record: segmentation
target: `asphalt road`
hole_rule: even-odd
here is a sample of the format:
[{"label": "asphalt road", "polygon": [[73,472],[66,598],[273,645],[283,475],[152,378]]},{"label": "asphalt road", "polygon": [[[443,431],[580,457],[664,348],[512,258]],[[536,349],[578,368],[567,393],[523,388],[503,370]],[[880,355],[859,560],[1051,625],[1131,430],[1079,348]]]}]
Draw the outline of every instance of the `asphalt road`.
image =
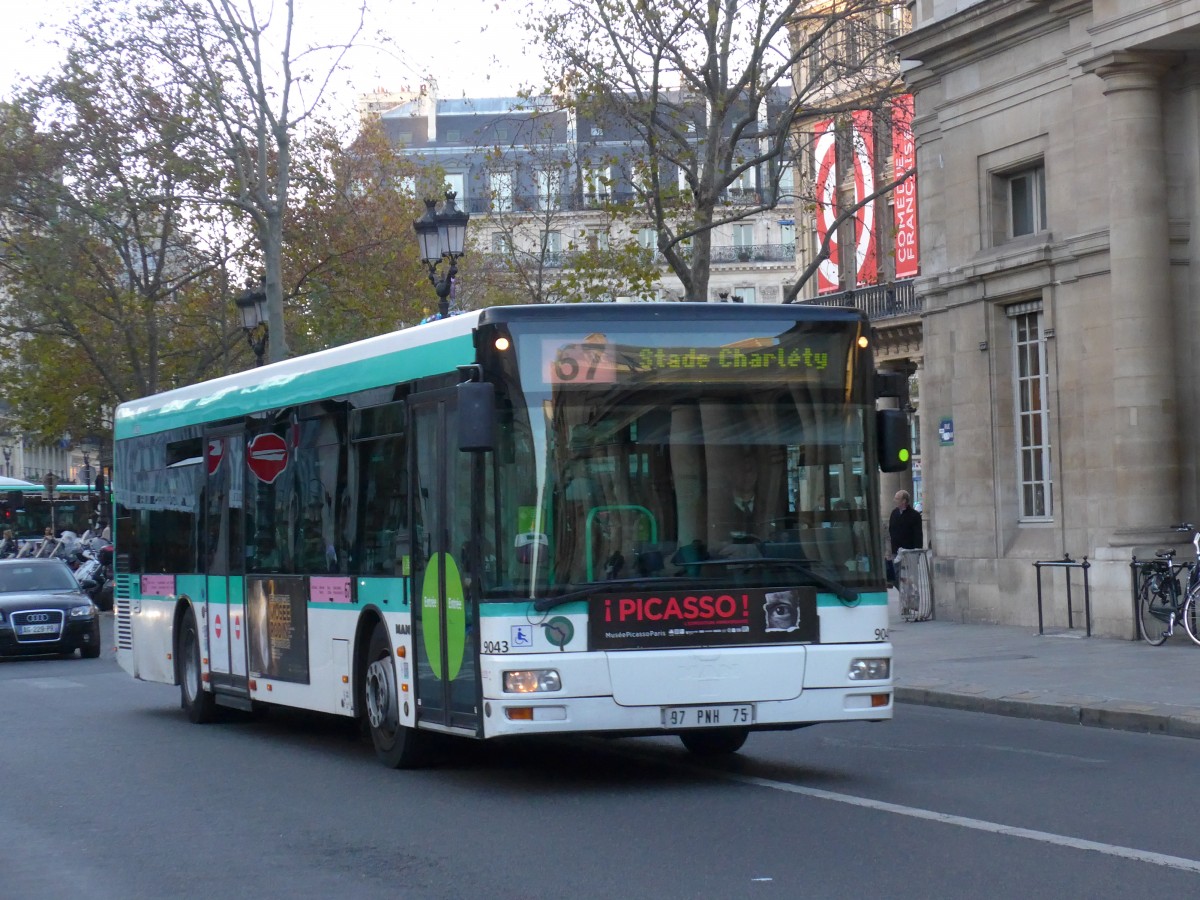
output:
[{"label": "asphalt road", "polygon": [[107,658],[0,661],[0,894],[5,900],[87,898],[545,898],[1044,897],[1177,897],[1200,889],[1200,817],[1191,789],[1200,759],[1200,742],[905,705],[894,722],[753,735],[736,762],[699,766],[674,739],[572,740],[502,745],[451,745],[438,768],[401,773],[380,767],[368,746],[340,720],[284,713],[195,727],[182,718],[176,689],[131,681]]}]

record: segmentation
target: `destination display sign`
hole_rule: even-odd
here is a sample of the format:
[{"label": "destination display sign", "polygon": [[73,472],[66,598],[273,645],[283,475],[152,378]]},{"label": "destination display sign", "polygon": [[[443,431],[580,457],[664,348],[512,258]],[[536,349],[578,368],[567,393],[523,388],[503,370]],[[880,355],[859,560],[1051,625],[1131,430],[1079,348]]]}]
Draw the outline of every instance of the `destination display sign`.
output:
[{"label": "destination display sign", "polygon": [[698,587],[695,591],[636,591],[596,595],[592,599],[589,620],[589,648],[594,649],[619,649],[710,646],[780,642],[791,643],[819,642],[819,626],[815,588],[741,588],[725,590]]},{"label": "destination display sign", "polygon": [[849,332],[789,333],[777,336],[754,336],[744,337],[698,334],[693,341],[663,346],[629,343],[626,335],[611,339],[603,333],[575,336],[541,337],[537,363],[539,380],[555,389],[623,384],[687,383],[701,381],[711,383],[756,381],[843,384],[847,376],[847,357],[853,335]]}]

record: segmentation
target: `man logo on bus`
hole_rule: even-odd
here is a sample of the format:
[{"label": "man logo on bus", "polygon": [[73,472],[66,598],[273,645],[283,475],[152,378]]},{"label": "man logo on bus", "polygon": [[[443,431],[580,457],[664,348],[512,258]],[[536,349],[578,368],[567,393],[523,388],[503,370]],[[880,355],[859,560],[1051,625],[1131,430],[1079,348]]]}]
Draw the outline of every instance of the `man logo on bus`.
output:
[{"label": "man logo on bus", "polygon": [[795,591],[779,591],[766,593],[764,607],[766,627],[766,632],[792,632],[798,630],[800,617],[799,608],[799,598]]},{"label": "man logo on bus", "polygon": [[286,441],[278,435],[268,432],[256,436],[249,444],[247,450],[247,465],[259,480],[267,484],[273,483],[286,467],[288,462],[288,450]]}]

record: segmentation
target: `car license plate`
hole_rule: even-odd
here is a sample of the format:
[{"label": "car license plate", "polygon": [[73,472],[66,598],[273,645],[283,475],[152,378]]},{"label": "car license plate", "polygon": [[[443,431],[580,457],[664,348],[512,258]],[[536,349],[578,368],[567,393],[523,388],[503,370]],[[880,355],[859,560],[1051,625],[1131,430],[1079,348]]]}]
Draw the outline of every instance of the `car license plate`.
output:
[{"label": "car license plate", "polygon": [[752,724],[754,720],[754,708],[752,704],[732,705],[662,707],[662,724],[664,728],[686,728],[743,726]]},{"label": "car license plate", "polygon": [[58,626],[54,624],[36,624],[32,625],[25,625],[20,627],[20,633],[23,635],[46,634],[52,634],[58,632]]}]

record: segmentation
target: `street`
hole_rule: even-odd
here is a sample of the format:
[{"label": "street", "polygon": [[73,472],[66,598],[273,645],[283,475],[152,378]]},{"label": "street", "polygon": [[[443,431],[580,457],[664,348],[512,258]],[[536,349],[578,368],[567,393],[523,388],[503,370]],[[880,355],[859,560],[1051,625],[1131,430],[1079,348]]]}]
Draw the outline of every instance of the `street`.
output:
[{"label": "street", "polygon": [[0,660],[0,764],[5,786],[0,795],[0,892],[5,898],[282,897],[656,897],[988,897],[1181,895],[1200,886],[1200,817],[1187,789],[1200,762],[1200,741],[903,705],[891,724],[816,727],[793,732],[754,734],[734,763],[698,765],[673,738],[450,745],[440,766],[420,772],[388,771],[344,721],[279,712],[199,727],[186,723],[174,688],[133,682],[106,653],[101,659]]}]

